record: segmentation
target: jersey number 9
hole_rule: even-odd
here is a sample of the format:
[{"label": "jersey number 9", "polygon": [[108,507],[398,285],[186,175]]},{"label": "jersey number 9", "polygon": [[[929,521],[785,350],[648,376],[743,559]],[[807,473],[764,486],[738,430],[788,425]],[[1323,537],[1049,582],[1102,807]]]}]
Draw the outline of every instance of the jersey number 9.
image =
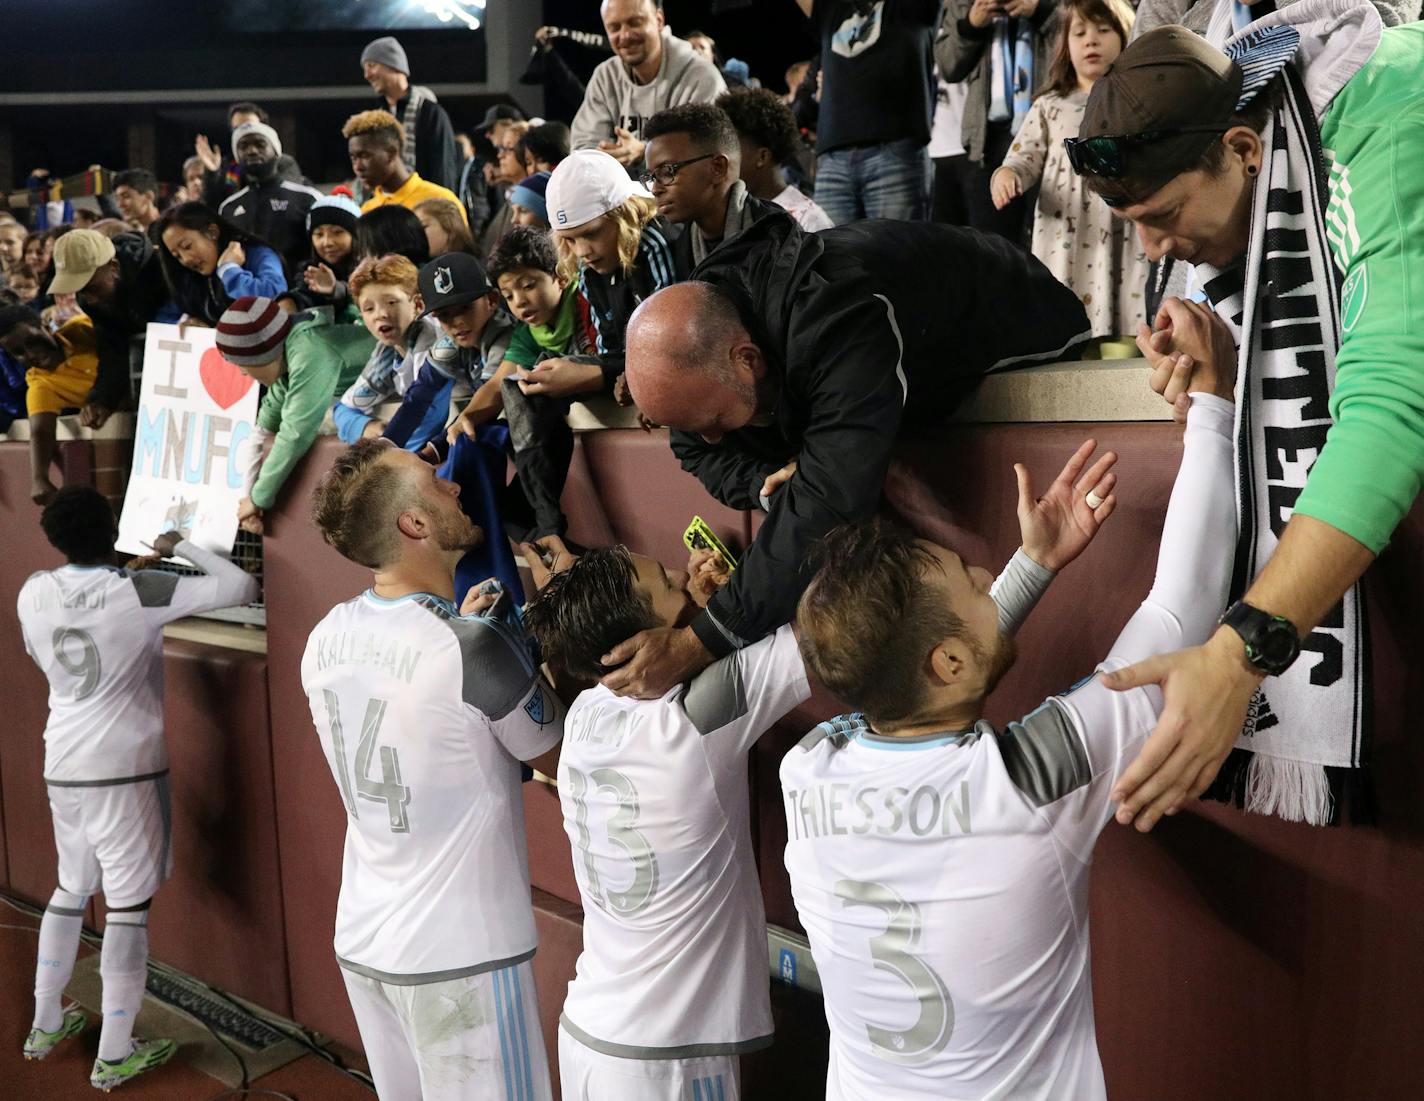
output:
[{"label": "jersey number 9", "polygon": [[85,699],[96,690],[101,676],[101,666],[100,655],[91,635],[82,629],[66,627],[55,629],[52,638],[53,653],[58,664],[80,681],[72,697],[75,702]]}]

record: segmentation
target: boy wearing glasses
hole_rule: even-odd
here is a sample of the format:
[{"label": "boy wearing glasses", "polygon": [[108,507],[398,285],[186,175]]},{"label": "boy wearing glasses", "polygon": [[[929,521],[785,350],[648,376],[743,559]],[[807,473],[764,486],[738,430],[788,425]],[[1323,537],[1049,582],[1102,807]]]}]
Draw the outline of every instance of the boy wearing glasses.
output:
[{"label": "boy wearing glasses", "polygon": [[724,111],[710,104],[686,104],[660,112],[644,124],[646,171],[639,177],[658,204],[658,214],[676,224],[687,224],[687,229],[673,246],[681,267],[690,270],[719,245],[778,208],[751,196],[740,176],[740,143],[736,129]]}]

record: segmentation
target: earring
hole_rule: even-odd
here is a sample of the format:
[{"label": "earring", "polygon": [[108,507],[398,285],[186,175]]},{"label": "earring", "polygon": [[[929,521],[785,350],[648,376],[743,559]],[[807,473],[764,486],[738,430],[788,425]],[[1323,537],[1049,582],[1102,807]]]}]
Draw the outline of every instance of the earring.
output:
[{"label": "earring", "polygon": [[1258,167],[1255,165],[1246,165],[1246,174],[1251,177],[1255,177],[1258,173]]}]

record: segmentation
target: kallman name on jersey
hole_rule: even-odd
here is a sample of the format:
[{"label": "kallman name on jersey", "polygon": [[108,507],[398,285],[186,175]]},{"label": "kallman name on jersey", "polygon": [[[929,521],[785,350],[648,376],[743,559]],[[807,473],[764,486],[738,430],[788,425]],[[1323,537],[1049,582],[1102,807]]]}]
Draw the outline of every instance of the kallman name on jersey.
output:
[{"label": "kallman name on jersey", "polygon": [[408,684],[412,683],[414,675],[423,655],[423,650],[395,640],[384,640],[370,631],[347,630],[324,635],[313,640],[318,670],[323,671],[345,665],[355,666],[360,665],[370,666]]}]

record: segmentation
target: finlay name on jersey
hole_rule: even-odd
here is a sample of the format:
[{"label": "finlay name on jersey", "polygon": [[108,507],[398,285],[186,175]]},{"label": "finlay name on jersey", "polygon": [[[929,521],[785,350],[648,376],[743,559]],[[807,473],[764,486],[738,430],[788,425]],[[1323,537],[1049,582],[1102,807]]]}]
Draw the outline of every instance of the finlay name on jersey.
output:
[{"label": "finlay name on jersey", "polygon": [[842,835],[878,835],[947,836],[954,832],[967,835],[972,832],[969,783],[964,780],[943,789],[928,784],[912,788],[900,786],[883,788],[838,782],[816,785],[800,790],[788,790],[784,793],[790,840],[797,840]]},{"label": "finlay name on jersey", "polygon": [[412,683],[414,673],[423,655],[423,651],[397,641],[385,640],[368,631],[341,631],[319,637],[316,642],[317,670],[324,670],[340,665],[353,665],[373,667],[408,684]]},{"label": "finlay name on jersey", "polygon": [[638,728],[642,721],[642,716],[616,706],[595,705],[574,709],[565,719],[565,742],[582,743],[605,746],[615,749],[620,747],[627,736]]}]

